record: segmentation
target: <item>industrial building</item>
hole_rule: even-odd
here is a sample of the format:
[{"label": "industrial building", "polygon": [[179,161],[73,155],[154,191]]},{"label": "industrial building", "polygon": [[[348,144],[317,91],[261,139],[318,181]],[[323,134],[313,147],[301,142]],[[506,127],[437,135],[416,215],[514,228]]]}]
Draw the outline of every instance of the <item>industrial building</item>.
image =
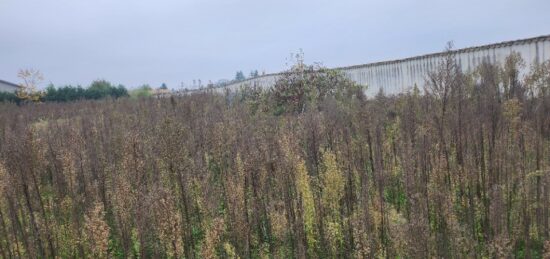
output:
[{"label": "industrial building", "polygon": [[0,80],[0,92],[8,92],[15,93],[15,92],[22,87],[19,85],[2,80]]}]

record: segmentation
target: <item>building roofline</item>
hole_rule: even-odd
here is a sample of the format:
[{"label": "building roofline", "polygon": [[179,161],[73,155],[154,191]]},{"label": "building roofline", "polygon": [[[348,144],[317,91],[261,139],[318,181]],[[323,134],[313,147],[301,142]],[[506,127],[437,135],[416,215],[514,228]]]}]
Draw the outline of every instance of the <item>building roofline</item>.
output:
[{"label": "building roofline", "polygon": [[17,84],[16,84],[6,81],[0,79],[0,83],[1,83],[15,87],[20,88],[21,88],[21,86]]},{"label": "building roofline", "polygon": [[[542,36],[501,42],[499,43],[488,44],[479,46],[469,47],[454,50],[450,51],[451,54],[455,54],[475,51],[485,49],[499,48],[500,47],[516,45],[528,42],[534,42],[550,40],[550,35],[544,35]],[[343,70],[361,68],[366,67],[383,65],[409,61],[414,60],[432,57],[436,57],[441,56],[448,54],[448,53],[444,51],[442,52],[437,52],[410,57],[406,58],[375,62],[363,64],[330,68],[328,69],[339,70]],[[228,84],[229,85],[253,80],[265,77],[282,75],[286,72],[278,72],[274,73],[270,73],[253,78],[249,78],[241,81],[235,82]],[[219,88],[226,87],[223,86]]]},{"label": "building roofline", "polygon": [[[451,54],[456,54],[488,49],[517,45],[532,42],[546,41],[550,41],[550,35],[544,35],[540,36],[509,41],[505,41],[498,43],[487,44],[479,46],[469,47],[453,50],[450,51]],[[381,61],[363,64],[330,68],[327,69],[336,70],[342,70],[362,68],[366,67],[384,65],[397,63],[410,61],[419,59],[444,56],[450,53],[444,51],[442,52],[436,52],[405,58],[391,60],[385,61]],[[258,76],[259,77],[250,78],[240,81],[233,82],[222,86],[214,87],[214,89],[224,88],[230,85],[237,84],[272,76],[278,76],[282,75],[286,73],[286,71],[281,72],[271,73]],[[201,91],[205,89],[191,89],[190,92],[195,91]]]},{"label": "building roofline", "polygon": [[364,64],[348,66],[338,67],[332,68],[337,70],[340,69],[351,69],[365,67],[383,65],[404,62],[420,59],[427,58],[442,56],[449,54],[449,53],[454,54],[465,53],[474,51],[490,49],[503,47],[517,45],[530,42],[536,42],[550,40],[550,35],[545,35],[541,36],[515,40],[483,45],[479,46],[469,47],[453,50],[449,52],[444,51],[442,52],[437,52],[410,57],[406,58],[383,61]]}]

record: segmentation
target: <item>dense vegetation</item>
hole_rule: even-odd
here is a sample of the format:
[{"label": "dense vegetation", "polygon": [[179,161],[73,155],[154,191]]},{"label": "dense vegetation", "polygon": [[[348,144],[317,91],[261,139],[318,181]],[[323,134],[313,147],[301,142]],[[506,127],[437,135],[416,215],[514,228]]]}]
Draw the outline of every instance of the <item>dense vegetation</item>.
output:
[{"label": "dense vegetation", "polygon": [[79,86],[76,87],[72,86],[67,86],[56,88],[55,86],[51,85],[47,87],[43,97],[43,101],[49,101],[62,102],[82,100],[95,100],[104,98],[109,97],[116,98],[128,96],[128,92],[125,87],[121,85],[115,86],[109,82],[104,80],[98,80],[93,82],[88,88],[83,88]]},{"label": "dense vegetation", "polygon": [[[38,97],[33,101],[48,102],[64,102],[84,100],[96,100],[106,98],[117,98],[129,96],[127,89],[123,85],[113,86],[110,82],[103,80],[97,80],[92,82],[90,86],[86,88],[79,86],[70,86],[72,85],[57,87],[51,84],[43,91],[37,91],[36,96]],[[19,104],[28,101],[27,97],[17,93],[0,92],[0,102],[13,102]]]},{"label": "dense vegetation", "polygon": [[17,96],[13,93],[7,92],[0,92],[0,102],[17,102],[18,100]]},{"label": "dense vegetation", "polygon": [[66,103],[0,104],[0,257],[53,257],[238,258],[377,258],[503,258],[510,257],[539,258],[550,251],[550,63],[539,66],[525,79],[518,77],[519,57],[512,55],[502,67],[483,63],[474,74],[461,74],[451,55],[429,79],[425,92],[418,89],[396,96],[364,97],[360,88],[333,71],[300,65],[281,79],[272,90],[245,89],[235,97],[204,93],[181,97],[87,101]]}]

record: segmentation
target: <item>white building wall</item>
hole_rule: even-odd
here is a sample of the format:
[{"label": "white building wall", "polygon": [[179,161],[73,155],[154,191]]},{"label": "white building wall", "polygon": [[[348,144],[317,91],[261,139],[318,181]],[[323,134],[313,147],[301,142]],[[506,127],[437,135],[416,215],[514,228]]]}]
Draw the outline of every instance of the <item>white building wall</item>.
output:
[{"label": "white building wall", "polygon": [[0,92],[9,92],[13,93],[19,88],[10,84],[6,83],[2,81],[0,81]]},{"label": "white building wall", "polygon": [[[394,94],[409,90],[416,84],[419,87],[424,87],[428,73],[434,71],[447,54],[445,53],[435,53],[406,59],[339,68],[348,78],[359,84],[368,86],[367,95],[374,96],[381,88],[385,93]],[[513,52],[517,52],[521,55],[525,62],[526,66],[521,72],[524,76],[529,70],[531,65],[550,60],[550,36],[544,36],[535,38],[506,42],[478,47],[467,48],[453,51],[456,60],[459,64],[463,72],[470,72],[485,60],[494,63],[503,64],[508,56]],[[280,74],[270,74],[234,83],[217,89],[218,92],[224,92],[226,88],[232,91],[237,90],[246,85],[257,85],[265,88],[272,87],[275,83]]]}]

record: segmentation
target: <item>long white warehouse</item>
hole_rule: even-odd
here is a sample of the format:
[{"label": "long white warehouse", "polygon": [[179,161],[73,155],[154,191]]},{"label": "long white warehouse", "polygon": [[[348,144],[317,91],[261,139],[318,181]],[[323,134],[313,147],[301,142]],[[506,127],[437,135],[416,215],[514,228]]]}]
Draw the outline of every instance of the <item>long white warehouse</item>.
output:
[{"label": "long white warehouse", "polygon": [[[397,60],[344,67],[334,68],[342,71],[347,77],[359,84],[368,86],[367,95],[374,95],[381,87],[386,93],[393,94],[405,91],[415,85],[421,86],[425,85],[426,75],[435,69],[439,63],[448,53],[444,52],[430,54]],[[533,63],[541,63],[550,59],[550,35],[537,37],[475,47],[460,49],[452,51],[463,72],[469,72],[484,61],[503,64],[506,58],[513,52],[519,53],[527,65],[521,73],[525,73]],[[246,85],[254,85],[264,87],[272,87],[281,73],[269,74],[246,80],[229,84],[215,90],[220,91],[230,90],[234,91]]]}]

